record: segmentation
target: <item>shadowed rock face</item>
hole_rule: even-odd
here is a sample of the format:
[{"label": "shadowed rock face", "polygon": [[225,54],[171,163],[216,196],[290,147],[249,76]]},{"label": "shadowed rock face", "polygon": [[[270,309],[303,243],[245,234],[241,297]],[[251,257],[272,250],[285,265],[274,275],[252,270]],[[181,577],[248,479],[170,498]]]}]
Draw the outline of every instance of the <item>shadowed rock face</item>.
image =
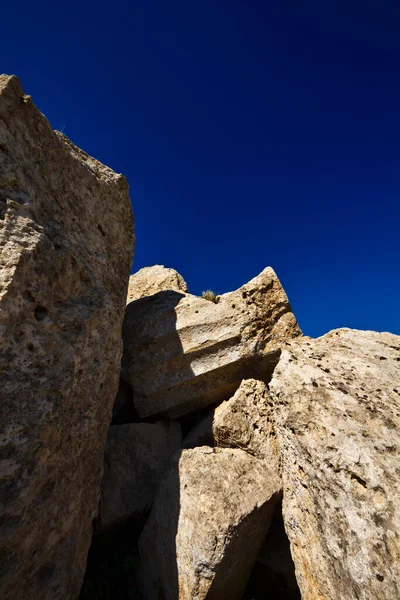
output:
[{"label": "shadowed rock face", "polygon": [[182,276],[178,272],[173,269],[165,267],[161,265],[155,265],[150,267],[144,267],[130,277],[129,281],[127,303],[131,302],[138,299],[155,294],[161,291],[172,290],[188,293],[188,287]]},{"label": "shadowed rock face", "polygon": [[254,582],[253,588],[251,585],[252,581],[250,579],[249,585],[246,591],[254,591],[255,593],[246,594],[242,600],[263,600],[268,597],[285,600],[301,600],[301,596],[297,583],[295,575],[295,567],[291,555],[289,541],[286,534],[283,523],[281,506],[278,506],[268,532],[253,573],[251,578]]},{"label": "shadowed rock face", "polygon": [[173,422],[159,422],[154,424],[144,423],[117,425],[110,427],[106,447],[104,472],[100,505],[100,523],[102,527],[109,526],[132,517],[142,516],[151,509],[159,481],[167,470],[172,456],[176,451],[180,449],[181,435],[179,423]]},{"label": "shadowed rock face", "polygon": [[242,450],[203,447],[184,451],[176,456],[167,476],[161,483],[153,509],[139,540],[140,562],[139,568],[140,590],[145,600],[193,600],[240,600],[252,568],[256,560],[280,496],[280,481],[278,476],[268,468],[265,462],[254,458]]},{"label": "shadowed rock face", "polygon": [[175,418],[229,397],[239,385],[241,380],[257,373],[261,377],[268,378],[277,362],[281,346],[301,333],[281,284],[271,268],[267,268],[257,277],[236,291],[222,295],[217,304],[195,296],[174,291],[165,291],[129,304],[126,309],[123,330],[124,345],[123,366],[123,377],[132,385],[136,410],[142,418],[154,415],[165,415]]},{"label": "shadowed rock face", "polygon": [[275,425],[281,456],[283,476],[283,514],[302,598],[309,600],[390,600],[400,597],[400,511],[398,499],[400,495],[400,337],[387,333],[341,329],[314,340],[305,338],[284,349],[270,385],[271,395],[275,405]]},{"label": "shadowed rock face", "polygon": [[0,595],[3,599],[52,600],[77,598],[82,581],[92,530],[91,523],[97,512],[104,449],[113,401],[117,390],[121,349],[121,327],[134,242],[132,213],[126,180],[78,149],[63,135],[54,131],[23,90],[17,77],[0,76],[0,353],[1,387],[0,418],[0,560],[1,566]]}]

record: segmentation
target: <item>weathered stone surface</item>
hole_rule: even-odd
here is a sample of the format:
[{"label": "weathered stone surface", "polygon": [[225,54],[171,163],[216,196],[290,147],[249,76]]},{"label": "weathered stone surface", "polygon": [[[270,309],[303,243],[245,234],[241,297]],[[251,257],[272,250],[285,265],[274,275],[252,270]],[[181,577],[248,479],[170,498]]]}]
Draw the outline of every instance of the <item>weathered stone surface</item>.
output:
[{"label": "weathered stone surface", "polygon": [[279,473],[279,451],[275,437],[273,417],[271,413],[270,400],[267,387],[261,380],[249,379],[243,381],[233,397],[229,400],[222,403],[215,411],[212,428],[215,445],[221,447],[241,448],[256,457],[267,461],[271,469]]},{"label": "weathered stone surface", "polygon": [[124,520],[128,518],[141,516],[151,509],[159,482],[169,465],[172,455],[180,448],[181,438],[180,425],[175,422],[158,422],[154,424],[143,423],[110,426],[106,447],[104,463],[104,472],[100,505],[100,525],[104,527]]},{"label": "weathered stone surface", "polygon": [[167,415],[174,418],[231,396],[243,378],[254,376],[255,371],[262,378],[267,377],[277,362],[280,347],[287,341],[301,334],[285,293],[273,270],[267,267],[261,274],[236,291],[222,295],[217,304],[195,296],[174,291],[165,291],[129,304],[126,309],[123,330],[124,345],[123,366],[123,376],[133,386],[135,406],[141,417],[153,415]]},{"label": "weathered stone surface", "polygon": [[270,386],[276,409],[276,428],[282,461],[284,494],[283,507],[285,524],[296,569],[296,575],[304,600],[363,600],[400,598],[400,448],[400,337],[391,334],[341,329],[315,340],[303,339],[284,350]]},{"label": "weathered stone surface", "polygon": [[158,600],[161,596],[165,600],[202,600],[240,600],[252,568],[257,558],[279,497],[280,481],[265,463],[238,449],[203,448],[184,451],[175,457],[169,472],[159,488],[154,506],[140,538],[139,545],[141,560],[139,568],[143,597],[147,600]]},{"label": "weathered stone surface", "polygon": [[150,267],[146,267],[141,269],[130,277],[128,290],[127,303],[131,302],[138,299],[152,295],[161,291],[173,290],[183,292],[188,292],[188,287],[182,276],[178,272],[171,268],[167,268],[161,265],[155,265]]},{"label": "weathered stone surface", "polygon": [[271,411],[271,403],[266,384],[261,381],[253,379],[242,380],[238,389],[230,400],[225,401],[215,409],[211,409],[209,413],[192,429],[184,442],[184,448],[192,448],[203,445],[241,449],[258,458],[267,460],[270,467],[279,473],[279,453],[274,430],[274,420]]},{"label": "weathered stone surface", "polygon": [[1,564],[0,595],[2,599],[47,600],[76,599],[82,582],[92,530],[92,519],[96,516],[103,464],[103,454],[113,402],[117,390],[121,349],[121,328],[133,248],[133,221],[126,180],[75,147],[64,135],[54,131],[23,90],[17,77],[0,76],[0,83],[0,360],[1,382],[0,423],[0,560]]}]

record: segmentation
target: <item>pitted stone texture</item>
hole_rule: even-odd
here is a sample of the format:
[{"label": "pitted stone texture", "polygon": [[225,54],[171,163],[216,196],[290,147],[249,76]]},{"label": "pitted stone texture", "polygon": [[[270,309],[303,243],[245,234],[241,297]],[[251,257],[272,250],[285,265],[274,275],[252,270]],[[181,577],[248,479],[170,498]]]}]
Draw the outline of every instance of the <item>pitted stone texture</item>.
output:
[{"label": "pitted stone texture", "polygon": [[240,448],[256,457],[267,461],[271,469],[279,473],[279,451],[276,440],[271,404],[266,384],[260,380],[249,379],[243,381],[233,397],[229,400],[224,402],[215,410],[212,429],[216,447],[223,447]]},{"label": "pitted stone texture", "polygon": [[141,517],[151,509],[159,482],[169,465],[172,455],[180,449],[181,435],[179,424],[174,422],[159,422],[154,424],[144,423],[111,426],[109,432],[106,446],[104,472],[100,505],[100,523],[102,527],[110,526],[131,517]]},{"label": "pitted stone texture", "polygon": [[400,337],[387,333],[342,329],[334,331],[316,340],[305,339],[284,349],[270,385],[272,397],[275,403],[276,427],[282,462],[284,499],[283,510],[286,531],[291,543],[291,551],[296,567],[296,575],[304,600],[392,600],[400,597],[400,478]]},{"label": "pitted stone texture", "polygon": [[178,272],[171,268],[167,268],[161,265],[155,265],[150,267],[146,267],[141,269],[130,277],[128,290],[127,303],[131,302],[138,299],[152,295],[161,291],[173,290],[187,293],[188,289],[187,285],[183,278]]},{"label": "pitted stone texture", "polygon": [[2,75],[0,79],[0,365],[1,375],[0,430],[0,513],[1,521],[0,544],[0,597],[5,600],[77,599],[85,570],[87,552],[91,541],[92,519],[96,516],[103,464],[103,455],[113,402],[117,389],[121,349],[121,328],[133,249],[133,221],[126,180],[76,147],[63,135],[54,131],[23,90],[17,78]]},{"label": "pitted stone texture", "polygon": [[167,415],[174,418],[230,397],[242,380],[257,373],[260,378],[267,378],[278,360],[280,349],[285,343],[301,333],[281,284],[271,268],[266,268],[261,274],[236,291],[222,295],[217,304],[195,296],[175,291],[166,291],[132,302],[127,306],[123,328],[124,348],[123,363],[123,377],[132,384],[136,409],[142,418],[152,415]]},{"label": "pitted stone texture", "polygon": [[141,561],[138,569],[143,597],[147,600],[157,600],[162,597],[166,600],[240,600],[252,568],[255,563],[279,498],[280,481],[265,463],[240,450],[203,448],[184,451],[176,456],[168,474],[160,486],[154,506],[139,541]]},{"label": "pitted stone texture", "polygon": [[204,445],[221,447],[238,448],[243,450],[260,459],[267,460],[271,469],[279,473],[279,452],[274,429],[274,417],[272,411],[271,401],[266,384],[261,381],[253,379],[242,380],[238,389],[230,400],[225,401],[215,409],[211,409],[209,413],[190,431],[184,442],[184,448],[192,448]]}]

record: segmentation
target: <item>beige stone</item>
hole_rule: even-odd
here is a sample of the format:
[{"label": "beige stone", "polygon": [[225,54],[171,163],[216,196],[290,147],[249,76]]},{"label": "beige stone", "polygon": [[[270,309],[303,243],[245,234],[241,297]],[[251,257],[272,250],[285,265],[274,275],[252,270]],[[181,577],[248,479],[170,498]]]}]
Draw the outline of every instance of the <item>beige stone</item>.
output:
[{"label": "beige stone", "polygon": [[244,378],[251,377],[256,373],[261,378],[268,378],[278,359],[280,348],[289,340],[301,334],[286,295],[272,268],[266,268],[261,274],[236,291],[222,295],[217,304],[195,296],[176,291],[162,291],[155,295],[132,302],[127,306],[123,328],[124,348],[123,363],[123,376],[133,386],[135,406],[140,416],[165,415],[174,418],[230,397]]},{"label": "beige stone", "polygon": [[146,267],[141,269],[130,277],[128,290],[127,303],[131,302],[138,299],[152,295],[161,291],[173,290],[187,293],[188,289],[187,285],[183,278],[178,272],[171,268],[167,268],[161,265],[155,265],[150,267]]},{"label": "beige stone", "polygon": [[232,398],[224,402],[215,409],[211,409],[207,415],[191,430],[184,442],[184,448],[192,448],[203,445],[233,448],[239,448],[258,458],[267,460],[270,467],[279,473],[279,453],[274,428],[274,420],[271,407],[271,402],[266,384],[260,380],[248,379],[242,382]]},{"label": "beige stone", "polygon": [[154,424],[146,423],[129,424],[110,426],[106,447],[104,462],[104,472],[100,505],[100,523],[103,528],[123,521],[131,517],[141,517],[151,509],[159,482],[169,465],[172,455],[180,448],[181,438],[180,425],[175,422],[158,422]]},{"label": "beige stone", "polygon": [[143,597],[147,600],[158,600],[161,596],[165,600],[238,600],[242,597],[249,575],[258,555],[279,497],[280,481],[265,463],[238,449],[203,448],[184,451],[174,459],[168,474],[160,486],[153,509],[139,540],[140,560],[139,571]]},{"label": "beige stone", "polygon": [[63,135],[54,131],[23,90],[18,78],[2,75],[0,81],[0,373],[1,380],[0,423],[0,560],[1,566],[0,595],[3,600],[72,600],[78,597],[85,569],[92,530],[92,519],[96,516],[103,464],[103,453],[118,381],[121,350],[121,328],[133,250],[133,221],[126,180],[82,151]]},{"label": "beige stone", "polygon": [[212,428],[216,447],[223,447],[239,448],[256,457],[267,461],[271,469],[279,473],[279,451],[276,441],[273,416],[271,412],[271,403],[266,384],[260,380],[249,379],[243,381],[233,397],[229,400],[224,402],[215,410]]},{"label": "beige stone", "polygon": [[275,404],[276,427],[282,462],[284,499],[283,504],[284,519],[303,600],[392,600],[400,597],[400,394],[400,337],[387,333],[341,329],[314,340],[305,338],[284,350],[269,387]]}]

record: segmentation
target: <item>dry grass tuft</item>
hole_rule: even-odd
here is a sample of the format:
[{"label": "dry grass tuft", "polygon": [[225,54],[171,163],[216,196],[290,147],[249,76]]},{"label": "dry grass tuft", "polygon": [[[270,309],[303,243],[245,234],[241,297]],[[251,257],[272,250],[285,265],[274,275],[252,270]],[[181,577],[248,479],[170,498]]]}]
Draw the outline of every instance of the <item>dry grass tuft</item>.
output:
[{"label": "dry grass tuft", "polygon": [[219,302],[220,298],[220,297],[215,294],[212,290],[207,290],[202,292],[202,298],[203,298],[216,304]]}]

